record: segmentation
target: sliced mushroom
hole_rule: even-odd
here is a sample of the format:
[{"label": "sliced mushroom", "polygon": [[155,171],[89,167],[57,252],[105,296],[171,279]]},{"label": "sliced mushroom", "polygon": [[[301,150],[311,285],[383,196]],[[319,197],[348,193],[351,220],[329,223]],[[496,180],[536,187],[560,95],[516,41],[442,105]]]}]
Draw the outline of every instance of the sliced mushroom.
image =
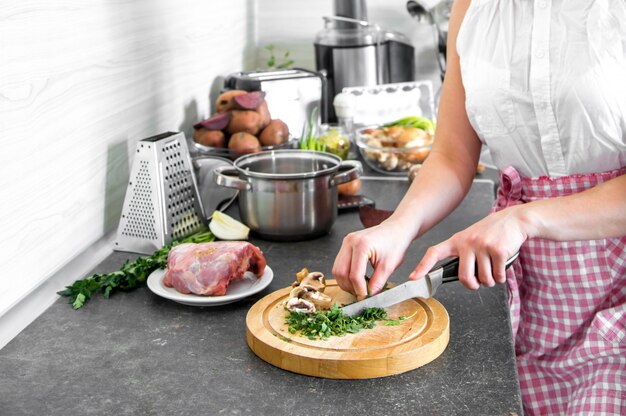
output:
[{"label": "sliced mushroom", "polygon": [[291,312],[307,313],[311,313],[311,314],[316,312],[316,308],[314,303],[302,298],[294,297],[289,299],[285,304],[285,308]]},{"label": "sliced mushroom", "polygon": [[303,298],[305,293],[307,292],[307,289],[300,286],[296,286],[296,287],[292,289],[290,293],[289,298]]},{"label": "sliced mushroom", "polygon": [[299,286],[303,288],[310,289],[314,291],[324,292],[326,286],[324,274],[320,272],[312,272],[302,279]]},{"label": "sliced mushroom", "polygon": [[330,309],[332,306],[332,298],[325,294],[318,291],[307,291],[301,295],[302,298],[311,302],[319,309]]},{"label": "sliced mushroom", "polygon": [[309,273],[308,269],[307,268],[303,268],[297,273],[296,274],[296,281],[293,282],[291,286],[294,287],[298,286],[302,281]]},{"label": "sliced mushroom", "polygon": [[306,267],[304,268],[303,268],[296,274],[297,282],[299,283],[303,282],[302,281],[309,273],[308,269]]}]

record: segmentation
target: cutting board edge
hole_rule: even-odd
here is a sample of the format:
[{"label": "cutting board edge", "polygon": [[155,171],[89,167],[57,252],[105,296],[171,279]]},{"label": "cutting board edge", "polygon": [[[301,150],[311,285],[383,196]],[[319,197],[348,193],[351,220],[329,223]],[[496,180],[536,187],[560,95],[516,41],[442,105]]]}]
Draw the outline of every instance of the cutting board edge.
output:
[{"label": "cutting board edge", "polygon": [[[424,301],[439,314],[436,328],[425,334],[425,339],[412,340],[400,348],[393,348],[391,355],[375,350],[376,356],[365,357],[362,353],[359,358],[345,359],[346,351],[325,351],[322,358],[318,351],[308,350],[306,345],[294,342],[289,338],[268,330],[253,332],[252,327],[263,328],[263,312],[262,305],[272,304],[283,295],[289,292],[291,288],[282,288],[268,295],[253,305],[246,316],[246,338],[248,346],[259,358],[276,367],[299,374],[318,377],[338,379],[361,379],[382,377],[403,373],[420,367],[431,362],[442,354],[448,345],[450,324],[448,314],[443,305],[433,298]],[[261,320],[254,324],[255,318]]]},{"label": "cutting board edge", "polygon": [[[409,351],[390,357],[348,360],[326,359],[318,357],[304,357],[263,342],[254,337],[250,330],[246,328],[246,337],[248,346],[255,355],[272,366],[298,374],[309,376],[333,379],[370,379],[396,375],[411,371],[428,364],[440,356],[448,346],[449,340],[449,324],[444,331],[434,342],[427,344],[418,350]],[[422,358],[426,353],[430,354],[429,358],[409,359],[418,353]]]}]

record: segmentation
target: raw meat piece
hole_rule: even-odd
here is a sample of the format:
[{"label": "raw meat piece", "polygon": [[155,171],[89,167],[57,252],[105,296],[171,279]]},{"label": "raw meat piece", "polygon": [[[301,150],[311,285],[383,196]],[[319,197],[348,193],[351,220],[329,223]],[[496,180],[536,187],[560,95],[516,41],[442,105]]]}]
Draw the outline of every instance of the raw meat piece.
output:
[{"label": "raw meat piece", "polygon": [[259,248],[247,242],[236,241],[230,242],[216,242],[193,244],[181,244],[171,249],[168,255],[167,270],[162,282],[168,287],[173,287],[179,292],[185,294],[193,294],[209,296],[219,296],[224,295],[230,282],[243,279],[244,273],[250,270],[258,279],[263,273],[267,263]]}]

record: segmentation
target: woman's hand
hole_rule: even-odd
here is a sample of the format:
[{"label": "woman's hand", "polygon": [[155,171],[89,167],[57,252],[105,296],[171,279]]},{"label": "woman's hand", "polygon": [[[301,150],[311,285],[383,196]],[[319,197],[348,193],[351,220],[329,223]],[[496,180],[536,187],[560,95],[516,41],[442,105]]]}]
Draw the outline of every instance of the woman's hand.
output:
[{"label": "woman's hand", "polygon": [[449,257],[459,257],[459,279],[466,288],[474,290],[478,289],[481,284],[490,287],[498,283],[504,283],[506,279],[505,268],[506,261],[517,252],[523,243],[528,237],[525,220],[523,214],[524,206],[513,206],[488,216],[464,230],[454,235],[449,239],[428,249],[425,255],[409,277],[410,280],[415,280],[424,276],[439,261]]},{"label": "woman's hand", "polygon": [[369,294],[375,294],[381,291],[390,275],[404,260],[405,253],[411,241],[411,238],[399,220],[398,224],[390,219],[377,226],[348,234],[344,239],[342,245],[333,265],[332,273],[342,289],[355,295],[359,301],[368,295],[368,286],[364,278],[368,260],[374,268],[374,272],[369,281]]}]

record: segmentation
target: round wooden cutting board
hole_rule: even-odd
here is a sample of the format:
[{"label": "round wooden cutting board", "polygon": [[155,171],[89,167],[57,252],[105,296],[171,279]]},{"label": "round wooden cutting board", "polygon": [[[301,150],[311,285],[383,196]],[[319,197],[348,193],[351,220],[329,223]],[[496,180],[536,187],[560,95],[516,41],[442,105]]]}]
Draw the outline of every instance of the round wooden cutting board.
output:
[{"label": "round wooden cutting board", "polygon": [[[355,334],[347,334],[341,337],[331,337],[326,340],[311,340],[307,337],[289,333],[285,318],[287,313],[282,304],[287,299],[292,288],[288,287],[269,294],[254,304],[248,312],[246,320],[248,345],[257,356],[276,367],[301,374],[319,377],[341,379],[373,378],[402,373],[422,366],[437,358],[445,349],[449,340],[449,318],[444,306],[434,299],[410,299],[387,309],[390,320],[402,316],[408,317],[396,326],[387,326],[381,320],[374,329],[365,329]],[[342,305],[351,303],[355,300],[352,295],[340,289],[335,280],[328,280],[325,293],[332,297],[334,302]]]}]

